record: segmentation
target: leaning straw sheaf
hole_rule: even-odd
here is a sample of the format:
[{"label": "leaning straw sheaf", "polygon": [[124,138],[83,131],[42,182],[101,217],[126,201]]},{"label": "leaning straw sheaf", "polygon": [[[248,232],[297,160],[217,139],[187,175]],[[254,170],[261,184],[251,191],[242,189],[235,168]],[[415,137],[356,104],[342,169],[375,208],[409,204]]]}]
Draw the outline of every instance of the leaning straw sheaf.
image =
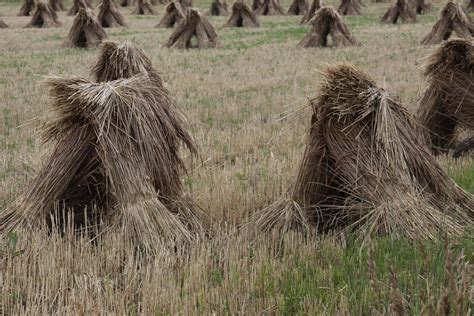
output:
[{"label": "leaning straw sheaf", "polygon": [[122,78],[129,78],[138,74],[146,75],[163,89],[163,82],[158,72],[154,69],[151,61],[141,49],[131,44],[130,42],[118,43],[111,41],[104,41],[101,45],[101,50],[98,58],[92,68],[91,74],[95,81],[96,82],[103,82],[116,80]]},{"label": "leaning straw sheaf", "polygon": [[313,111],[308,142],[296,180],[286,196],[273,205],[253,215],[248,226],[259,232],[267,232],[276,229],[282,231],[295,228],[310,233],[345,233],[351,231],[364,238],[376,234],[389,234],[396,237],[404,236],[411,239],[440,237],[442,233],[459,234],[473,224],[474,200],[472,196],[461,189],[448,177],[430,154],[417,133],[414,121],[406,109],[386,91],[376,86],[372,79],[359,70],[350,66],[342,65],[328,68],[325,72],[319,95],[310,101]]},{"label": "leaning straw sheaf", "polygon": [[[93,137],[86,126],[78,128],[66,118],[62,121],[66,124],[58,129],[66,132],[68,137],[51,134],[51,138],[57,136],[55,140],[56,145],[51,154],[28,185],[24,193],[9,207],[0,214],[0,235],[4,235],[22,227],[29,229],[40,229],[50,225],[53,217],[57,222],[62,214],[66,201],[78,227],[83,227],[93,212],[94,208],[102,208],[101,201],[107,202],[102,196],[103,191],[99,184],[91,181],[87,183],[83,181],[89,174],[91,179],[97,179],[93,171],[97,170],[94,159],[94,148],[88,144],[93,143]],[[62,113],[67,113],[69,119],[78,121],[83,118],[76,114],[75,108],[61,108]],[[75,211],[80,209],[84,212]]]},{"label": "leaning straw sheaf", "polygon": [[466,10],[469,14],[470,13],[474,12],[474,0],[470,0],[467,6]]},{"label": "leaning straw sheaf", "polygon": [[113,0],[102,0],[99,6],[99,12],[97,18],[99,24],[103,27],[114,27],[125,26],[127,25],[126,21],[124,17],[120,12],[117,6]]},{"label": "leaning straw sheaf", "polygon": [[395,4],[389,8],[382,18],[380,22],[396,24],[399,19],[404,23],[409,23],[416,22],[416,13],[415,9],[410,6],[406,0],[397,0],[396,4]]},{"label": "leaning straw sheaf", "polygon": [[[186,12],[186,16],[178,25],[174,32],[170,36],[167,42],[164,46],[168,48],[188,49],[189,48],[208,48],[217,46],[217,34],[214,28],[208,19],[204,16],[196,9],[188,8]],[[192,39],[196,38],[196,44],[192,44]]]},{"label": "leaning straw sheaf", "polygon": [[93,15],[92,11],[89,9],[81,8],[78,13],[75,17],[73,23],[66,39],[62,45],[62,47],[69,48],[86,48],[95,47],[99,45],[103,40],[107,38],[107,34],[98,22]]},{"label": "leaning straw sheaf", "polygon": [[[180,213],[178,209],[173,209],[182,193],[182,185],[180,181],[180,170],[185,166],[178,155],[180,141],[192,145],[193,141],[183,127],[181,116],[168,98],[163,95],[163,90],[147,77],[140,76],[129,79],[122,79],[101,84],[89,83],[81,85],[80,89],[70,91],[64,96],[73,96],[83,104],[86,119],[91,123],[98,138],[98,154],[102,163],[115,204],[122,212],[115,212],[123,225],[127,224],[131,225],[132,230],[124,229],[135,234],[140,245],[153,248],[153,241],[157,238],[179,241],[191,241],[193,234],[187,229],[202,231],[201,222],[188,216],[193,212]],[[67,89],[75,89],[78,79],[70,79],[69,83],[59,78],[49,80],[57,103],[66,100],[60,93]],[[189,148],[194,152],[194,147]]]},{"label": "leaning straw sheaf", "polygon": [[[193,140],[183,128],[183,118],[161,87],[148,77],[141,74],[127,79],[96,83],[80,78],[70,78],[52,77],[47,80],[55,108],[60,118],[55,123],[64,125],[47,129],[47,140],[55,139],[58,145],[50,158],[33,181],[29,190],[20,198],[13,211],[2,213],[0,231],[4,233],[20,226],[41,227],[47,224],[46,219],[56,212],[54,204],[63,203],[63,207],[80,206],[72,209],[80,217],[83,212],[82,204],[75,201],[96,201],[96,207],[101,209],[101,216],[106,226],[103,230],[125,235],[130,242],[150,252],[154,251],[165,243],[189,242],[203,232],[202,213],[183,196],[180,173],[184,166],[178,152],[181,143],[193,146]],[[83,183],[88,189],[72,195],[71,191],[82,187],[77,183]],[[190,151],[195,152],[195,148],[190,146]]]},{"label": "leaning straw sheaf", "polygon": [[308,5],[306,1],[307,0],[293,0],[293,1],[288,10],[288,15],[305,15],[308,9]]},{"label": "leaning straw sheaf", "polygon": [[154,15],[155,13],[154,9],[153,8],[147,0],[137,0],[137,3],[135,8],[132,12],[131,14],[136,15]]},{"label": "leaning straw sheaf", "polygon": [[431,2],[430,4],[429,0],[411,0],[411,5],[414,9],[417,15],[418,14],[425,14],[431,11],[432,7]]},{"label": "leaning straw sheaf", "polygon": [[184,18],[184,13],[180,3],[176,1],[171,1],[165,8],[165,13],[158,25],[155,27],[164,28],[172,28],[175,24],[179,24]]},{"label": "leaning straw sheaf", "polygon": [[21,7],[17,16],[28,16],[32,15],[36,6],[36,1],[34,0],[24,0],[24,1]]},{"label": "leaning straw sheaf", "polygon": [[66,11],[66,9],[64,5],[63,0],[49,0],[49,2],[48,3],[52,10],[57,11]]},{"label": "leaning straw sheaf", "polygon": [[438,46],[426,61],[425,75],[428,79],[429,85],[421,100],[418,115],[428,145],[434,154],[447,153],[451,148],[455,148],[460,129],[474,131],[474,76],[474,40],[454,39],[444,42]]},{"label": "leaning straw sheaf", "polygon": [[328,44],[328,37],[332,37],[334,47],[343,47],[347,46],[360,45],[359,41],[353,36],[351,34],[345,23],[343,22],[341,17],[335,9],[331,7],[323,7],[317,11],[315,15],[311,20],[312,27],[309,33],[299,42],[298,47],[302,48],[317,47],[326,47]]},{"label": "leaning straw sheaf", "polygon": [[207,13],[207,15],[214,16],[227,16],[229,13],[227,8],[227,4],[225,0],[213,0],[213,2],[212,2],[209,10]]},{"label": "leaning straw sheaf", "polygon": [[59,21],[56,12],[47,4],[39,2],[36,6],[35,10],[29,23],[24,28],[41,28],[58,27],[62,25]]},{"label": "leaning straw sheaf", "polygon": [[459,4],[449,1],[441,11],[439,19],[433,26],[429,34],[420,42],[425,45],[439,44],[444,40],[450,39],[449,38],[454,31],[459,38],[471,39],[474,34],[474,25],[466,10]]},{"label": "leaning straw sheaf", "polygon": [[256,14],[261,15],[267,16],[278,15],[284,15],[284,12],[278,0],[262,0],[260,6],[255,11]]},{"label": "leaning straw sheaf", "polygon": [[342,15],[360,15],[361,11],[360,2],[356,0],[341,0],[341,2],[338,8],[338,12]]},{"label": "leaning straw sheaf", "polygon": [[90,1],[91,0],[73,0],[73,4],[69,11],[67,15],[70,16],[74,16],[79,13],[80,9],[93,9],[91,4]]},{"label": "leaning straw sheaf", "polygon": [[258,10],[261,6],[263,2],[263,0],[252,0],[252,4],[251,7],[254,12]]},{"label": "leaning straw sheaf", "polygon": [[259,27],[259,22],[257,16],[246,2],[242,0],[236,0],[233,5],[231,15],[223,27]]}]

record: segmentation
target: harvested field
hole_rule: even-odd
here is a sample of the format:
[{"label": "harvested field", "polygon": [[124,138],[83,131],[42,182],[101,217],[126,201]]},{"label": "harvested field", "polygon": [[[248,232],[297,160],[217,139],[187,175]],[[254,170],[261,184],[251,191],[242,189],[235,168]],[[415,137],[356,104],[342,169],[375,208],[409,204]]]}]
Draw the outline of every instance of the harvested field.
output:
[{"label": "harvested field", "polygon": [[[133,42],[149,57],[177,106],[188,117],[189,131],[196,141],[199,155],[196,159],[183,149],[180,153],[188,172],[181,177],[184,193],[213,219],[213,235],[172,252],[165,248],[153,258],[140,259],[140,254],[113,236],[94,243],[68,235],[48,237],[44,232],[29,234],[19,229],[0,241],[0,312],[15,314],[87,313],[146,314],[218,314],[342,314],[345,310],[355,314],[387,313],[396,309],[413,314],[436,312],[450,302],[451,313],[466,314],[472,289],[466,280],[472,279],[474,243],[473,229],[460,237],[412,243],[403,238],[376,237],[364,244],[351,235],[334,237],[316,236],[309,239],[294,232],[283,235],[258,236],[252,240],[237,232],[236,226],[246,222],[249,215],[270,205],[283,195],[294,179],[303,156],[312,113],[307,100],[317,94],[319,71],[329,64],[352,63],[374,78],[378,85],[396,94],[412,114],[416,112],[417,104],[427,86],[421,65],[432,47],[419,44],[437,20],[445,2],[433,1],[431,11],[417,17],[417,23],[381,24],[380,19],[392,3],[365,1],[360,16],[342,16],[351,33],[363,45],[340,48],[318,48],[298,49],[297,45],[310,29],[310,24],[300,25],[301,16],[258,16],[260,28],[223,28],[230,16],[207,16],[218,34],[218,46],[207,49],[168,49],[163,46],[175,28],[156,28],[165,11],[165,4],[154,5],[157,15],[140,16],[131,14],[136,5],[122,7],[117,3],[129,26],[106,29],[108,40]],[[19,197],[55,146],[42,143],[40,129],[51,113],[47,88],[42,82],[45,75],[78,76],[92,80],[91,69],[100,49],[61,48],[75,18],[62,11],[56,12],[63,25],[57,28],[23,29],[31,18],[17,16],[21,2],[0,2],[0,17],[10,28],[0,29],[0,211]],[[442,156],[436,158],[448,175],[465,190],[474,193],[474,160],[467,156],[457,160]],[[193,5],[203,13],[210,9],[211,0],[195,0]],[[281,0],[280,5],[286,14],[293,0]],[[321,3],[337,8],[341,1],[329,0]],[[98,2],[93,0],[94,14],[98,14]],[[73,4],[67,0],[63,3],[68,10]],[[230,12],[233,2],[227,1]]]}]

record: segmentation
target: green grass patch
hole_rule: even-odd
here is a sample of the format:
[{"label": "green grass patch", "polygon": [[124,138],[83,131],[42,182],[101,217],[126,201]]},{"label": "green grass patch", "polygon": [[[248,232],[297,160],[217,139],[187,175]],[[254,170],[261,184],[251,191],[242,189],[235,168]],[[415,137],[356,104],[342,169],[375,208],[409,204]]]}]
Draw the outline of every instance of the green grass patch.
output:
[{"label": "green grass patch", "polygon": [[451,178],[460,186],[472,194],[474,194],[474,161],[471,161],[465,165],[461,166],[450,166],[448,169],[448,173]]},{"label": "green grass patch", "polygon": [[[278,314],[287,315],[296,315],[304,313],[306,302],[317,302],[330,314],[337,314],[342,299],[346,301],[348,309],[355,315],[369,315],[376,311],[383,312],[383,307],[389,306],[391,302],[390,293],[394,286],[394,281],[407,304],[411,307],[410,314],[417,315],[426,304],[426,292],[436,298],[442,296],[447,277],[446,272],[447,247],[445,241],[427,242],[415,245],[405,240],[395,240],[389,237],[384,237],[373,240],[373,251],[370,251],[358,241],[350,240],[343,246],[323,244],[320,253],[306,256],[285,256],[281,264],[285,268],[283,273],[276,273],[280,268],[273,263],[261,269],[257,296],[268,301],[282,299],[278,307]],[[465,260],[472,263],[472,252],[474,248],[472,241],[474,235],[470,233],[456,242],[451,248],[448,261],[454,261],[461,253],[469,254]]]}]

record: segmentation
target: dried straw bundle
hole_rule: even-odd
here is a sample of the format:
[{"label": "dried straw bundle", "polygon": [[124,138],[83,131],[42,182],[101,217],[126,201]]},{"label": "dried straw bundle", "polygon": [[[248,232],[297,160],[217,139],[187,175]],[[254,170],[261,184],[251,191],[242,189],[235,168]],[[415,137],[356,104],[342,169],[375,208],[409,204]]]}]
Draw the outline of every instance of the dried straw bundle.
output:
[{"label": "dried straw bundle", "polygon": [[442,10],[439,18],[428,35],[422,40],[422,44],[428,45],[437,44],[444,40],[447,40],[451,36],[452,32],[456,33],[458,37],[467,39],[471,38],[474,33],[474,24],[464,8],[459,4],[449,1]]},{"label": "dried straw bundle", "polygon": [[257,16],[251,9],[249,5],[243,0],[237,0],[232,7],[232,11],[231,15],[226,23],[223,27],[259,27],[259,24]]},{"label": "dried straw bundle", "polygon": [[303,17],[300,23],[303,24],[308,22],[314,17],[316,13],[322,6],[322,1],[320,0],[313,0],[308,10],[304,16]]},{"label": "dried straw bundle", "polygon": [[49,0],[49,6],[55,11],[66,11],[66,9],[64,5],[63,0]]},{"label": "dried straw bundle", "polygon": [[33,14],[36,5],[36,1],[34,0],[24,0],[24,1],[17,16],[29,16]]},{"label": "dried straw bundle", "polygon": [[184,18],[184,13],[182,8],[179,2],[177,2],[173,1],[168,4],[165,9],[165,14],[159,23],[156,27],[165,28],[170,28],[174,27],[175,24],[179,24]]},{"label": "dried straw bundle", "polygon": [[0,17],[0,29],[7,28],[8,28],[8,26]]},{"label": "dried straw bundle", "polygon": [[90,1],[91,0],[73,0],[73,5],[70,10],[69,10],[67,15],[70,16],[74,16],[78,13],[80,9],[93,9],[91,4]]},{"label": "dried straw bundle", "polygon": [[[48,80],[55,106],[62,117],[54,123],[63,125],[53,126],[49,131],[49,139],[58,139],[58,146],[38,177],[33,182],[31,188],[20,201],[15,213],[7,214],[2,223],[2,231],[10,230],[21,224],[42,227],[46,218],[55,212],[54,203],[63,203],[62,207],[74,215],[75,221],[83,217],[83,205],[77,201],[95,201],[109,230],[125,235],[132,243],[152,252],[165,242],[186,242],[193,239],[195,231],[202,228],[191,203],[180,198],[181,188],[179,173],[182,162],[177,154],[180,140],[192,145],[188,134],[181,128],[181,120],[162,89],[144,76],[140,76],[103,83],[93,83],[81,78],[52,78]],[[81,189],[85,185],[89,190]]]},{"label": "dried straw bundle", "polygon": [[227,8],[227,4],[225,0],[213,0],[211,4],[210,10],[208,11],[207,15],[216,16],[227,16],[229,13]]},{"label": "dried straw bundle", "polygon": [[[104,44],[101,57],[94,68],[93,73],[98,80],[105,80],[132,75],[136,71],[144,73],[128,78],[96,83],[80,78],[51,78],[47,81],[58,117],[47,125],[46,132],[47,140],[58,142],[56,149],[26,192],[18,201],[17,206],[0,215],[0,232],[4,233],[22,225],[41,227],[48,224],[47,218],[52,214],[56,217],[62,208],[72,215],[75,224],[85,224],[80,219],[86,217],[84,206],[96,209],[105,227],[100,227],[101,232],[109,231],[125,236],[127,240],[152,253],[165,243],[189,242],[205,231],[202,222],[204,215],[184,196],[180,176],[185,165],[179,156],[179,145],[184,143],[192,154],[196,153],[194,142],[184,128],[184,119],[181,113],[171,101],[159,78],[148,59],[141,51],[128,44],[108,43]],[[59,212],[54,204],[60,204]],[[94,218],[89,222],[95,223]]]},{"label": "dried straw bundle", "polygon": [[[180,22],[175,30],[171,35],[168,41],[164,46],[170,48],[186,49],[191,48],[202,48],[215,47],[217,44],[217,34],[209,20],[195,9],[189,8],[186,13],[186,17]],[[192,43],[192,38],[196,38],[196,44]]]},{"label": "dried straw bundle", "polygon": [[361,13],[361,2],[356,0],[341,0],[340,7],[339,5],[338,12],[342,15],[360,15]]},{"label": "dried straw bundle", "polygon": [[386,91],[377,87],[371,78],[351,66],[342,65],[330,67],[325,71],[319,96],[310,101],[313,111],[308,142],[294,187],[289,192],[289,198],[283,198],[268,208],[254,215],[249,225],[259,231],[298,229],[311,233],[324,232],[341,232],[356,231],[362,238],[375,234],[390,234],[396,237],[404,236],[411,239],[440,237],[441,233],[458,234],[473,224],[474,197],[458,187],[444,172],[433,158],[417,133],[414,121],[406,109]]},{"label": "dried straw bundle", "polygon": [[333,7],[324,7],[317,11],[315,15],[310,22],[312,24],[312,28],[308,34],[302,39],[298,45],[299,48],[320,47],[328,47],[328,37],[331,36],[334,47],[341,47],[359,45],[360,43],[353,37],[344,23],[341,17]]},{"label": "dried straw bundle", "polygon": [[112,27],[127,26],[124,16],[120,12],[117,6],[113,0],[103,0],[99,6],[99,11],[97,19],[100,25],[105,28]]},{"label": "dried straw bundle", "polygon": [[40,2],[36,4],[36,7],[34,13],[29,23],[24,28],[41,28],[58,27],[62,25],[59,21],[56,12],[47,4]]},{"label": "dried straw bundle", "polygon": [[474,131],[474,76],[474,40],[454,39],[443,43],[435,50],[428,60],[425,72],[429,84],[420,103],[418,114],[428,145],[435,154],[446,153],[452,148],[456,148],[460,130],[464,129]]},{"label": "dried straw bundle", "polygon": [[92,11],[89,9],[80,9],[78,13],[74,19],[73,23],[66,39],[62,46],[66,48],[86,48],[95,47],[99,45],[103,40],[107,38],[107,35],[105,31],[100,25],[93,15]]},{"label": "dried straw bundle", "polygon": [[137,3],[135,8],[132,12],[131,14],[136,15],[154,15],[155,13],[155,11],[147,0],[137,0]]},{"label": "dried straw bundle", "polygon": [[288,15],[305,15],[308,9],[308,5],[306,1],[307,0],[293,0],[293,1],[288,11]]},{"label": "dried straw bundle", "polygon": [[278,0],[262,0],[262,2],[258,9],[255,12],[260,15],[268,16],[277,15],[284,15],[284,12],[280,5]]},{"label": "dried straw bundle", "polygon": [[263,4],[263,0],[253,0],[252,3],[251,7],[254,12],[258,10],[262,5]]},{"label": "dried straw bundle", "polygon": [[417,14],[421,15],[431,11],[432,7],[431,3],[427,0],[412,0],[412,4],[411,4]]},{"label": "dried straw bundle", "polygon": [[413,8],[409,6],[405,0],[397,0],[396,4],[390,7],[384,15],[381,20],[381,22],[388,23],[396,24],[399,18],[401,19],[403,23],[411,23],[416,21],[416,13]]},{"label": "dried straw bundle", "polygon": [[140,49],[127,42],[123,43],[118,43],[110,41],[104,41],[101,45],[101,50],[98,58],[94,65],[93,65],[91,74],[95,82],[104,82],[116,80],[122,78],[130,78],[139,74],[146,76],[160,88],[164,89],[162,80],[157,71],[153,68],[151,60],[146,56],[144,52]]}]

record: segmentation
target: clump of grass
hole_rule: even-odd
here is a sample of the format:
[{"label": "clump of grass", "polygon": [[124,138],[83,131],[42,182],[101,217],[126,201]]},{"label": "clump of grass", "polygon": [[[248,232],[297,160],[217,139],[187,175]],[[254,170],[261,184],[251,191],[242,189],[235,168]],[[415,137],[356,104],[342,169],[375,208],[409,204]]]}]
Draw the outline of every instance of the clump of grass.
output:
[{"label": "clump of grass", "polygon": [[452,165],[448,167],[448,175],[461,187],[472,194],[474,194],[474,161],[469,160],[456,164]]}]

